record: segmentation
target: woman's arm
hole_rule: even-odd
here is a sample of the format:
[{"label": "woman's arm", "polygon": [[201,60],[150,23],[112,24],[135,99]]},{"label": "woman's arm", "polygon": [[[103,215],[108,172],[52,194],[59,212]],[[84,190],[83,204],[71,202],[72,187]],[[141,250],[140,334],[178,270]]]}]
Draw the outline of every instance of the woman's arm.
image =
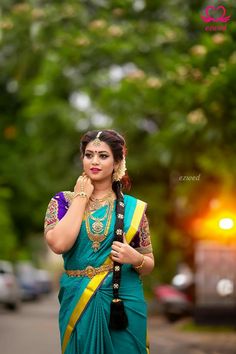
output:
[{"label": "woman's arm", "polygon": [[134,269],[141,275],[146,275],[150,273],[153,269],[154,267],[154,258],[153,253],[141,254],[127,243],[125,236],[124,237],[124,243],[122,243],[118,241],[114,241],[112,245],[111,256],[112,260],[123,264],[126,263],[133,265]]},{"label": "woman's arm", "polygon": [[45,234],[46,241],[49,246],[55,254],[60,254],[64,253],[70,249],[73,245],[79,233],[81,226],[84,212],[87,202],[86,198],[82,198],[78,196],[73,201],[64,217],[60,220],[54,228],[47,231]]},{"label": "woman's arm", "polygon": [[[55,254],[60,254],[64,253],[70,249],[74,244],[79,233],[83,219],[84,212],[89,198],[93,191],[94,187],[91,182],[91,180],[86,176],[84,175],[79,177],[76,183],[74,190],[75,196],[69,208],[63,218],[58,222],[54,228],[49,230],[45,232],[46,241],[49,246]],[[77,194],[82,192],[82,196]]]},{"label": "woman's arm", "polygon": [[[139,253],[139,256],[137,256],[137,260],[133,265],[136,271],[141,275],[146,275],[150,273],[153,269],[155,265],[155,261],[154,258],[153,253],[146,254],[144,255]],[[138,260],[139,258],[139,262]]]},{"label": "woman's arm", "polygon": [[138,232],[133,239],[130,245],[127,242],[124,234],[123,243],[116,241],[113,242],[112,247],[111,256],[112,260],[122,263],[128,263],[132,265],[137,272],[141,275],[146,275],[150,273],[153,269],[155,264],[152,248],[149,227],[147,218],[145,213],[144,215]]}]

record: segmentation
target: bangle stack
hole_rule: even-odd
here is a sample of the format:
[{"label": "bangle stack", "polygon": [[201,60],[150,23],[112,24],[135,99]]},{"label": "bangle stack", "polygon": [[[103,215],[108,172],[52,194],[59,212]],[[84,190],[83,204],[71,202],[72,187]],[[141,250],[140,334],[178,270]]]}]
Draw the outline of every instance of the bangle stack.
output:
[{"label": "bangle stack", "polygon": [[135,266],[133,267],[137,270],[138,270],[142,269],[144,265],[145,261],[145,258],[143,254],[143,258],[141,263],[139,264],[141,265]]}]

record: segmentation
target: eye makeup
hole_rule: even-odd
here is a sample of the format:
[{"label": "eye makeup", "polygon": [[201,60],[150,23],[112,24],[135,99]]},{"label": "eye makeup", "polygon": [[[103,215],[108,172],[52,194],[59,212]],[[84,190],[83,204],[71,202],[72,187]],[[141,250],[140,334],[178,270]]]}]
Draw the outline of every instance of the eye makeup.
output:
[{"label": "eye makeup", "polygon": [[108,152],[106,151],[96,151],[86,150],[85,153],[84,157],[85,156],[87,158],[92,158],[94,155],[95,154],[97,153],[98,154],[100,158],[105,159],[109,157],[110,156]]}]

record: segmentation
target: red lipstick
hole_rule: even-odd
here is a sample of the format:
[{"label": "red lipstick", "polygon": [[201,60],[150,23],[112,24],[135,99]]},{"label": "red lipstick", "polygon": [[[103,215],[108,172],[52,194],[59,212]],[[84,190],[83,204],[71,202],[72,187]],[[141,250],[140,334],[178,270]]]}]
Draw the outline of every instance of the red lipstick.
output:
[{"label": "red lipstick", "polygon": [[93,172],[91,173],[97,173],[101,171],[101,169],[97,168],[94,167],[94,168],[89,169]]}]

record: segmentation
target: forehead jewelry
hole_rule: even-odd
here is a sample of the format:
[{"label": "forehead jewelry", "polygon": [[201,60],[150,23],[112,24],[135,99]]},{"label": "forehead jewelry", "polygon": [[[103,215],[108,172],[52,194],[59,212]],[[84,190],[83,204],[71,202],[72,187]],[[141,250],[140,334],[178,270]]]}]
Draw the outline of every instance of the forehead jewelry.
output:
[{"label": "forehead jewelry", "polygon": [[99,131],[97,134],[95,139],[92,144],[95,146],[99,146],[101,144],[101,140],[99,138],[102,132],[103,131]]}]

